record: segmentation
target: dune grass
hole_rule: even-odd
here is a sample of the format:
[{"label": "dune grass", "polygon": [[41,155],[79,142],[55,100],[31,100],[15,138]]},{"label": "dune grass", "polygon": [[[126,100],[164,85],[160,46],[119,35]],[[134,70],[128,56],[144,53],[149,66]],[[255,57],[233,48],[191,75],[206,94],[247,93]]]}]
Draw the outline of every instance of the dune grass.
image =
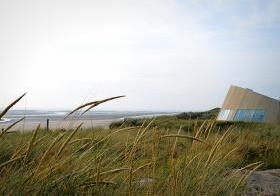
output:
[{"label": "dune grass", "polygon": [[79,130],[80,126],[76,129],[63,132],[38,130],[31,133],[13,133],[1,138],[0,145],[0,168],[1,172],[0,181],[0,192],[6,194],[20,193],[47,194],[72,194],[76,193],[109,195],[114,194],[143,195],[141,194],[168,195],[205,194],[209,195],[228,194],[242,192],[245,179],[241,176],[236,174],[236,169],[243,168],[253,163],[251,170],[259,166],[265,168],[279,165],[279,158],[275,157],[279,151],[279,138],[269,136],[269,132],[261,133],[230,127],[225,130],[219,130],[214,126],[208,136],[207,125],[201,126],[191,133],[173,131],[153,127],[151,122],[147,122],[140,127],[131,127],[106,130]]},{"label": "dune grass", "polygon": [[[124,124],[112,127],[108,130],[96,129],[81,129],[83,124],[77,125],[75,129],[66,131],[54,130],[49,131],[43,130],[39,126],[32,132],[22,132],[4,133],[0,139],[0,192],[5,195],[16,194],[50,194],[54,195],[69,194],[125,195],[220,195],[241,194],[245,191],[244,184],[252,171],[262,168],[276,168],[280,166],[279,150],[280,132],[279,126],[258,124],[233,124],[220,125],[211,120],[202,121],[177,119],[173,117],[160,117],[152,120],[148,118],[135,126]],[[240,170],[250,171],[241,174]],[[182,128],[187,124],[189,128]],[[166,121],[170,123],[167,127]],[[160,123],[165,123],[163,127]]]}]

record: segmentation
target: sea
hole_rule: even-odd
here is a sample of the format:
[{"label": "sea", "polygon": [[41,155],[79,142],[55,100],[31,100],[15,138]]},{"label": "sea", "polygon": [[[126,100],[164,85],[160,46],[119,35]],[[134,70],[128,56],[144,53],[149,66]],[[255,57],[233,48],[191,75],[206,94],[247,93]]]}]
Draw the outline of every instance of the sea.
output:
[{"label": "sea", "polygon": [[[64,110],[11,110],[0,120],[0,124],[4,125],[5,124],[10,124],[24,117],[25,117],[25,122],[34,124],[41,123],[45,123],[48,118],[50,122],[55,121],[62,121],[70,111]],[[96,120],[94,121],[103,120],[112,120],[116,121],[119,120],[123,120],[127,118],[150,118],[158,116],[167,115],[174,115],[178,113],[174,112],[141,111],[89,111],[82,115],[79,112],[72,115],[67,120],[71,119],[88,120]]]}]

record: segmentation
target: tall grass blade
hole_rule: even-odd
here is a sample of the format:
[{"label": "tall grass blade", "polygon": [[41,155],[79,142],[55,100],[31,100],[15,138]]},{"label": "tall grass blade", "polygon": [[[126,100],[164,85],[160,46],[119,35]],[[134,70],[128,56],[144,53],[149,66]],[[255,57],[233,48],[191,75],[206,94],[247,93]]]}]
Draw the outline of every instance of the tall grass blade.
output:
[{"label": "tall grass blade", "polygon": [[97,103],[92,104],[89,108],[84,111],[81,115],[85,114],[86,112],[95,107],[99,105],[108,101],[109,101],[120,98],[124,97],[126,96],[115,96],[117,97],[113,97],[98,101],[97,102]]},{"label": "tall grass blade", "polygon": [[36,168],[35,172],[36,173],[45,159],[49,154],[51,150],[55,145],[57,143],[63,138],[64,134],[60,134],[62,135],[57,136],[53,141],[49,147],[44,153],[39,162],[37,166],[37,170]]},{"label": "tall grass blade", "polygon": [[38,130],[40,129],[40,125],[39,123],[37,127],[34,131],[32,137],[27,148],[24,160],[24,162],[26,162],[28,158],[30,152],[32,148],[36,138]]},{"label": "tall grass blade", "polygon": [[[173,145],[172,150],[172,152],[171,157],[174,158],[175,158],[176,150],[177,143],[178,141],[178,137],[176,137],[176,138]],[[177,133],[177,135],[181,135],[180,134],[182,127],[181,125]]]},{"label": "tall grass blade", "polygon": [[0,139],[6,132],[7,134],[7,130],[8,131],[13,127],[20,122],[26,118],[24,117],[15,122],[10,125],[0,133]]},{"label": "tall grass blade", "polygon": [[59,150],[56,156],[56,158],[58,158],[66,146],[72,138],[76,132],[80,129],[83,124],[84,123],[80,123],[78,126],[70,135],[62,145]]},{"label": "tall grass blade", "polygon": [[73,110],[68,114],[66,116],[64,119],[68,118],[71,115],[77,111],[86,107],[89,106],[89,107],[86,111],[81,114],[83,114],[94,107],[95,107],[102,103],[115,99],[123,97],[126,97],[124,96],[115,96],[117,97],[113,97],[97,101],[89,102],[80,106],[79,106]]},{"label": "tall grass blade", "polygon": [[22,95],[10,104],[0,113],[0,120],[12,107],[26,95],[26,93],[25,93]]},{"label": "tall grass blade", "polygon": [[183,138],[193,140],[198,141],[202,143],[205,143],[206,145],[206,142],[198,138],[192,137],[193,136],[182,135],[174,134],[170,134],[168,135],[164,135],[159,138],[163,138],[173,137],[178,138]]},{"label": "tall grass blade", "polygon": [[23,156],[19,156],[21,157],[18,157],[11,159],[10,160],[5,162],[0,165],[0,169],[4,167],[9,164],[21,159],[22,157],[23,159]]},{"label": "tall grass blade", "polygon": [[213,146],[206,161],[206,162],[205,166],[207,167],[213,159],[214,156],[218,148],[222,143],[226,137],[227,135],[228,137],[229,132],[233,130],[232,126],[231,128],[230,126],[226,131],[216,142]]},{"label": "tall grass blade", "polygon": [[255,166],[254,168],[242,176],[236,185],[233,191],[234,194],[238,188],[251,174],[256,170],[264,164],[261,162],[257,162],[249,165],[251,166],[249,167]]}]

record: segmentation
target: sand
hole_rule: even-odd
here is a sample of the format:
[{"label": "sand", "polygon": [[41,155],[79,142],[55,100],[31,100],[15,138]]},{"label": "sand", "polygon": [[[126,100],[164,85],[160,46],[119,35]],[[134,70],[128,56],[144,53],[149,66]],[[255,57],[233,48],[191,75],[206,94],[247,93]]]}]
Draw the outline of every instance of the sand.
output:
[{"label": "sand", "polygon": [[[79,124],[83,122],[83,124],[82,129],[91,128],[99,128],[108,129],[110,124],[113,122],[116,122],[121,120],[119,119],[111,119],[107,120],[60,120],[58,121],[54,120],[49,122],[49,127],[51,130],[58,129],[69,129],[77,127]],[[37,126],[39,124],[34,122],[28,121],[24,122],[21,122],[12,128],[11,131],[20,131],[22,132],[31,131],[35,129]],[[4,129],[9,126],[9,123],[4,123],[6,124],[0,124],[0,128],[1,130]],[[42,128],[46,128],[46,122],[41,122],[41,126]]]}]

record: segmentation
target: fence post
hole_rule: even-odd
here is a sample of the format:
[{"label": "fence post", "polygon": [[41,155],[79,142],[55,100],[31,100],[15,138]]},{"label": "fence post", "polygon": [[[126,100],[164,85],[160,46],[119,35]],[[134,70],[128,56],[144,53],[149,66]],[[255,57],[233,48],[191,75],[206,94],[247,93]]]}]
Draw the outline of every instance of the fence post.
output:
[{"label": "fence post", "polygon": [[49,131],[49,119],[47,119],[47,131]]}]

